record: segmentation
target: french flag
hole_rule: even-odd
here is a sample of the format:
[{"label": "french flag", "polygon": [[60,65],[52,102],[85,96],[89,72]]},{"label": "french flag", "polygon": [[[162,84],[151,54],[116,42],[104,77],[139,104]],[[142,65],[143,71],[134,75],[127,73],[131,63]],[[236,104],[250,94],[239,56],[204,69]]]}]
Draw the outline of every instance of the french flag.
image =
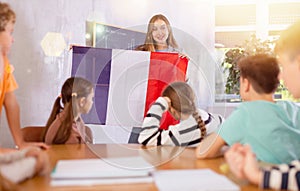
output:
[{"label": "french flag", "polygon": [[[160,96],[163,89],[172,82],[177,81],[185,81],[188,62],[187,58],[180,58],[177,53],[171,53],[153,52],[97,48],[73,46],[72,69],[71,75],[76,76],[83,77],[89,80],[95,84],[95,96],[94,105],[89,114],[83,116],[85,123],[107,125],[126,126],[130,127],[137,126],[141,126],[144,116],[153,102]],[[166,129],[169,125],[178,123],[168,112],[163,118],[161,125],[161,129]]]}]

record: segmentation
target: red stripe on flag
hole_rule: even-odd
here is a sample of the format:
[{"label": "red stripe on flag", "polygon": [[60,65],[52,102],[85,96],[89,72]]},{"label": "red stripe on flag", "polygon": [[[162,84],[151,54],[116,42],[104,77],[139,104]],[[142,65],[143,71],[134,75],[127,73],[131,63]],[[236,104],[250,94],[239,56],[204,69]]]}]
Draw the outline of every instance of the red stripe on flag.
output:
[{"label": "red stripe on flag", "polygon": [[[145,111],[145,116],[151,104],[159,97],[166,86],[171,83],[177,81],[185,81],[186,73],[188,62],[188,58],[180,58],[177,53],[172,53],[152,52],[150,57],[150,61],[148,81],[146,100],[145,107]],[[168,129],[169,125],[173,125],[178,123],[179,121],[174,119],[170,113],[166,112],[163,116],[161,122],[161,129]]]}]

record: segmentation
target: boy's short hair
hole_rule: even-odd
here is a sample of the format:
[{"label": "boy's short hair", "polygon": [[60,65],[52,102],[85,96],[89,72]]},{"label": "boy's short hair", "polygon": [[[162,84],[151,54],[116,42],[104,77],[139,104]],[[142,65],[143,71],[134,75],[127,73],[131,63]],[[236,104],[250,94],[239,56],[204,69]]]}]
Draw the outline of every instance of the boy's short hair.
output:
[{"label": "boy's short hair", "polygon": [[254,89],[257,93],[265,93],[267,94],[275,92],[279,84],[279,81],[278,76],[280,71],[276,58],[266,54],[258,54],[260,55],[249,56],[242,59],[238,62],[238,66],[240,70],[240,76],[249,80]]},{"label": "boy's short hair", "polygon": [[4,31],[6,26],[9,21],[12,21],[14,23],[16,18],[16,14],[15,13],[10,7],[7,3],[1,3],[0,1],[0,32]]},{"label": "boy's short hair", "polygon": [[285,52],[283,53],[288,53],[290,56],[292,58],[298,54],[300,54],[300,21],[298,21],[287,29],[288,30],[284,30],[281,34],[280,37],[276,43],[275,48],[275,53],[278,54]]}]

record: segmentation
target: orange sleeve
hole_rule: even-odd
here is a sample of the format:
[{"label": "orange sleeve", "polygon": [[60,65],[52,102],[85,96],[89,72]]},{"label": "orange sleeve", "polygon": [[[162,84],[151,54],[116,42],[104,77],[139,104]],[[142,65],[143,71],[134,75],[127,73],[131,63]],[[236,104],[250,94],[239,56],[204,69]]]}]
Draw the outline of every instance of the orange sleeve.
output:
[{"label": "orange sleeve", "polygon": [[9,64],[8,59],[5,59],[5,69],[4,67],[5,71],[4,72],[6,73],[4,81],[5,81],[4,83],[6,87],[5,90],[5,92],[9,92],[13,91],[18,88],[18,85],[13,75],[14,69],[14,67],[13,66]]},{"label": "orange sleeve", "polygon": [[3,63],[1,59],[0,62],[0,115],[1,113],[2,107],[4,102],[5,96],[7,92],[11,92],[18,88],[18,85],[13,75],[14,68],[10,65],[8,60],[7,57],[3,57]]}]

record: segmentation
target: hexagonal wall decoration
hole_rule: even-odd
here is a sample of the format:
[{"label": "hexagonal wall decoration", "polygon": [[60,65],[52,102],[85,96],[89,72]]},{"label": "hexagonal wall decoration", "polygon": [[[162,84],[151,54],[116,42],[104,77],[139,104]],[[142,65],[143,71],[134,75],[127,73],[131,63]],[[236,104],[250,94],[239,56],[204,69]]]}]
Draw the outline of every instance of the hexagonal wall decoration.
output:
[{"label": "hexagonal wall decoration", "polygon": [[44,37],[41,42],[41,46],[46,56],[50,56],[59,57],[62,53],[66,47],[66,44],[64,39],[61,33],[49,32],[44,36]]}]

